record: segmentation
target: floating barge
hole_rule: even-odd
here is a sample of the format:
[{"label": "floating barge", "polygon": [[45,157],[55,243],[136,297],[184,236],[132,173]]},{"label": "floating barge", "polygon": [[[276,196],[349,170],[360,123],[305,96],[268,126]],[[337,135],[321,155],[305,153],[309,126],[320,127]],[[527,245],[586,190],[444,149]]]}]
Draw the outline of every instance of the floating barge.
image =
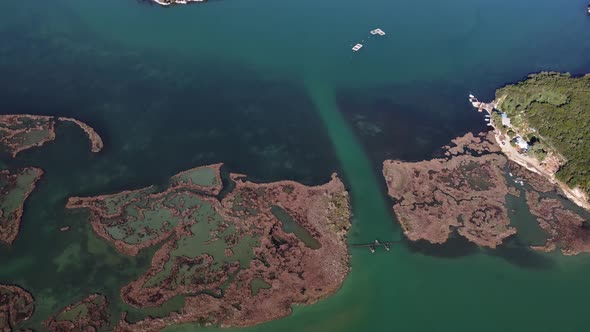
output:
[{"label": "floating barge", "polygon": [[370,34],[374,35],[378,35],[383,36],[386,34],[382,29],[378,28],[376,29],[374,29],[370,31]]},{"label": "floating barge", "polygon": [[352,47],[352,51],[355,52],[359,51],[363,46],[362,44],[358,43]]},{"label": "floating barge", "polygon": [[207,2],[207,0],[151,0],[151,2],[155,3],[161,6],[181,5],[185,5],[190,3],[199,2]]}]

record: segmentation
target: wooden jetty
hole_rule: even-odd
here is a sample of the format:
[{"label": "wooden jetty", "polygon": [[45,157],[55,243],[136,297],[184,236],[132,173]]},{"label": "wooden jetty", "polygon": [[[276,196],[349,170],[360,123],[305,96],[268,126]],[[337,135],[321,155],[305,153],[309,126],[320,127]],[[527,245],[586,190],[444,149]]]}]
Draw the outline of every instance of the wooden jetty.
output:
[{"label": "wooden jetty", "polygon": [[469,101],[472,105],[474,108],[478,109],[478,112],[482,112],[484,110],[490,115],[497,106],[496,100],[489,103],[480,102],[473,94],[469,94]]},{"label": "wooden jetty", "polygon": [[369,249],[373,254],[375,252],[375,248],[378,247],[384,247],[388,252],[390,249],[391,245],[396,244],[400,244],[401,240],[396,241],[384,242],[380,242],[376,240],[372,243],[351,244],[348,246],[353,247],[358,247],[356,248],[362,247],[369,248]]}]

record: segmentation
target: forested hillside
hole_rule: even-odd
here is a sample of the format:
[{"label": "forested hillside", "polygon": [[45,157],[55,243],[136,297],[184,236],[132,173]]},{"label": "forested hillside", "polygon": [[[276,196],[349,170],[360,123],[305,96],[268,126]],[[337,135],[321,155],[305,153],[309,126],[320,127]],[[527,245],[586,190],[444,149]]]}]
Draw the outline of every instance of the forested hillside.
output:
[{"label": "forested hillside", "polygon": [[496,91],[496,100],[502,100],[498,108],[510,117],[513,125],[519,134],[537,143],[535,150],[553,150],[561,155],[566,161],[555,176],[572,187],[580,187],[586,192],[590,192],[590,75],[579,77],[573,77],[569,74],[564,74],[552,72],[543,72],[538,74],[530,75],[528,79],[513,85],[509,85]]}]

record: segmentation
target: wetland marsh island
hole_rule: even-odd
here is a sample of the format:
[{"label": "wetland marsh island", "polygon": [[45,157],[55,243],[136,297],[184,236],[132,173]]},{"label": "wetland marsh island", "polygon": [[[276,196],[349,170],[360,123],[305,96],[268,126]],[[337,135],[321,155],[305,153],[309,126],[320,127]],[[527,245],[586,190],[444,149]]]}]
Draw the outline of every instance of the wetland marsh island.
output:
[{"label": "wetland marsh island", "polygon": [[563,253],[571,255],[590,251],[590,230],[585,226],[588,219],[588,214],[572,207],[566,208],[563,202],[562,191],[547,179],[507,159],[494,139],[493,131],[475,136],[471,133],[453,140],[452,144],[444,147],[446,158],[441,158],[417,162],[406,162],[387,159],[383,164],[383,172],[390,196],[394,201],[393,208],[405,234],[411,241],[424,240],[436,244],[445,243],[456,230],[459,235],[480,246],[494,248],[503,243],[505,239],[517,233],[517,229],[511,225],[506,205],[506,195],[520,196],[520,188],[525,191],[527,204],[543,230],[547,231],[549,238],[544,246],[530,246],[535,250],[551,251],[559,247]]},{"label": "wetland marsh island", "polygon": [[23,213],[23,207],[26,200],[35,188],[37,182],[44,173],[41,169],[33,167],[28,167],[23,169],[19,169],[15,171],[5,170],[0,170],[0,241],[10,245],[14,241],[18,234]]},{"label": "wetland marsh island", "polygon": [[[115,246],[122,254],[135,255],[146,248],[162,244],[155,252],[149,270],[122,288],[121,295],[124,302],[134,307],[142,308],[158,306],[175,297],[183,296],[185,305],[181,310],[161,318],[149,318],[132,323],[122,319],[115,329],[125,331],[158,330],[173,323],[194,322],[207,325],[236,326],[248,326],[289,315],[292,304],[311,304],[335,292],[341,285],[349,270],[349,256],[346,244],[346,236],[350,223],[350,208],[348,194],[339,178],[335,175],[325,185],[310,187],[291,181],[268,183],[255,183],[243,180],[243,175],[230,173],[229,177],[235,187],[222,198],[217,196],[223,188],[220,173],[221,163],[188,170],[171,177],[168,186],[164,188],[152,187],[93,197],[73,197],[68,200],[67,209],[88,209],[89,219],[95,232]],[[298,237],[298,231],[285,231],[288,222],[297,224],[307,236]],[[290,218],[275,215],[277,208]]]},{"label": "wetland marsh island", "polygon": [[[590,20],[586,13],[587,0],[564,1],[544,0],[370,1],[347,0],[253,1],[145,0],[0,1],[0,192],[0,332],[144,332],[349,332],[370,331],[451,332],[553,331],[582,332],[589,327],[587,278],[590,273],[590,75]],[[361,52],[350,51],[357,42],[364,45]]]},{"label": "wetland marsh island", "polygon": [[[0,241],[10,245],[17,237],[23,213],[23,205],[36,186],[37,183],[44,173],[40,168],[28,166],[20,169],[0,169]],[[55,129],[55,117],[24,114],[17,115],[0,115],[0,152],[8,153],[13,159],[22,151],[41,146],[50,141],[54,140],[56,136]],[[88,125],[78,120],[70,118],[58,118],[59,121],[66,121],[73,122],[85,131],[91,143],[91,152],[98,152],[103,148],[103,142],[99,135]]]},{"label": "wetland marsh island", "polygon": [[28,320],[33,315],[34,307],[33,298],[31,294],[25,290],[17,286],[11,285],[0,285],[0,329],[3,331],[24,331],[21,328],[24,321]]},{"label": "wetland marsh island", "polygon": [[0,115],[0,148],[14,157],[20,152],[31,148],[40,146],[55,139],[55,122],[53,118],[48,116],[26,115]]},{"label": "wetland marsh island", "polygon": [[[56,137],[55,128],[56,121],[55,117],[50,116],[23,114],[15,114],[13,115],[0,115],[0,151],[4,151],[10,153],[13,158],[20,152],[35,147],[41,146],[47,142],[53,141]],[[91,144],[91,152],[99,152],[103,147],[103,143],[101,138],[92,127],[76,119],[64,117],[60,117],[56,119],[61,122],[72,122],[81,128],[86,134]]]},{"label": "wetland marsh island", "polygon": [[52,332],[77,331],[100,331],[108,327],[109,319],[107,310],[108,304],[106,297],[99,294],[92,294],[79,302],[69,305],[47,319],[43,324],[46,329]]}]

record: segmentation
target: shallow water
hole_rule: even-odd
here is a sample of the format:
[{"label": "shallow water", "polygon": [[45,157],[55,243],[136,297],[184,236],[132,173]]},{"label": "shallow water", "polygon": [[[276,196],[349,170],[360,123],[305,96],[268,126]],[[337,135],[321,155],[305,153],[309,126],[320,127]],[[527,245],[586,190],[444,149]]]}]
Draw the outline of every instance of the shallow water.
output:
[{"label": "shallow water", "polygon": [[[312,185],[326,182],[333,171],[341,174],[351,194],[354,212],[350,243],[401,239],[402,235],[392,215],[380,169],[384,158],[418,160],[432,157],[449,140],[468,131],[485,130],[485,122],[465,101],[470,92],[485,100],[493,98],[495,88],[541,69],[582,73],[590,70],[590,19],[584,14],[586,0],[555,1],[545,0],[362,1],[342,0],[282,2],[267,0],[220,0],[201,5],[164,9],[131,0],[76,1],[56,0],[49,2],[1,2],[0,11],[0,111],[72,116],[88,123],[104,137],[105,150],[93,155],[82,132],[74,126],[58,124],[56,141],[21,154],[13,161],[2,155],[0,164],[12,167],[31,165],[42,167],[46,173],[27,202],[21,232],[13,246],[0,248],[0,281],[20,284],[35,295],[38,310],[29,325],[36,326],[54,311],[93,292],[103,292],[113,303],[113,321],[124,308],[117,293],[121,287],[147,270],[153,250],[132,258],[120,255],[92,232],[83,213],[63,210],[68,196],[93,195],[165,184],[174,173],[201,165],[223,162],[229,171],[247,174],[257,181],[291,179]],[[315,305],[296,307],[291,317],[246,329],[252,331],[361,331],[374,329],[478,331],[583,331],[590,323],[585,304],[590,292],[583,287],[590,272],[590,256],[567,257],[533,252],[515,240],[495,251],[481,249],[455,238],[443,247],[404,241],[389,252],[352,249],[352,271],[339,293]],[[368,31],[378,26],[388,33],[383,38],[369,37]],[[353,55],[351,44],[364,40],[365,48]],[[58,232],[64,224],[72,227],[71,232]],[[180,326],[174,330],[192,330],[195,326]]]},{"label": "shallow water", "polygon": [[280,207],[275,205],[271,207],[271,211],[274,216],[282,223],[282,230],[287,233],[292,233],[308,247],[312,249],[319,249],[321,245],[318,240],[316,240],[310,232],[301,225],[294,220],[285,210]]}]

